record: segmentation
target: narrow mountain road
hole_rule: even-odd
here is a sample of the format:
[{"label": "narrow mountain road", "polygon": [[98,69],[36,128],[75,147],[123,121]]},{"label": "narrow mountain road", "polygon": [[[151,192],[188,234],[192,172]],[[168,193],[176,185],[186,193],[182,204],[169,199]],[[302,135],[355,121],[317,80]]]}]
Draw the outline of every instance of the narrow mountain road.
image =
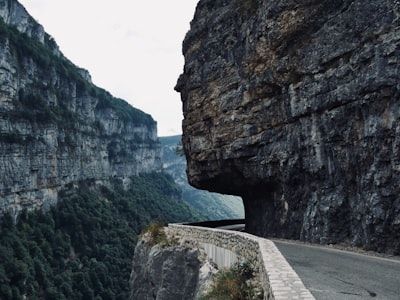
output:
[{"label": "narrow mountain road", "polygon": [[396,259],[392,259],[382,258],[328,248],[274,240],[274,242],[283,255],[302,280],[304,284],[311,292],[317,300],[376,300],[400,300],[400,260]]}]

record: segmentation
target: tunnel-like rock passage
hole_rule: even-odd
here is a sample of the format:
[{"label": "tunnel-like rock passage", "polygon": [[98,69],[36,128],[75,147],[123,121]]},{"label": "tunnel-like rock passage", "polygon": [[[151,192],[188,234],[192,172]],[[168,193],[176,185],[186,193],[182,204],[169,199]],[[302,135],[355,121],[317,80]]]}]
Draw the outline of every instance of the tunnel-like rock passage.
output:
[{"label": "tunnel-like rock passage", "polygon": [[400,1],[363,0],[355,1],[344,0],[302,1],[280,0],[200,0],[191,27],[183,43],[185,65],[176,87],[181,94],[184,115],[183,126],[183,144],[188,163],[188,177],[192,185],[212,191],[243,196],[247,231],[259,235],[299,239],[320,243],[334,243],[343,242],[373,250],[400,254]]}]

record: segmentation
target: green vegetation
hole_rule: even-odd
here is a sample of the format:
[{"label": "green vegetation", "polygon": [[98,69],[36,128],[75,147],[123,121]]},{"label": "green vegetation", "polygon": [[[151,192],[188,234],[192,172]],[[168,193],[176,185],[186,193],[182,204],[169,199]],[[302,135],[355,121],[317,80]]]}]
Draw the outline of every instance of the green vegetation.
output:
[{"label": "green vegetation", "polygon": [[158,245],[162,247],[166,247],[170,246],[177,245],[177,240],[172,238],[168,238],[168,237],[164,229],[165,224],[161,222],[156,222],[152,223],[148,226],[141,232],[140,237],[143,238],[146,243],[151,246]]},{"label": "green vegetation", "polygon": [[14,27],[4,23],[3,19],[0,19],[0,39],[8,38],[10,40],[10,44],[15,46],[16,53],[20,60],[28,58],[32,58],[44,71],[49,70],[52,66],[60,75],[71,79],[82,85],[88,85],[87,81],[80,75],[76,66],[66,59],[60,58],[54,55],[52,51],[56,46],[53,38],[46,34],[45,37],[45,45],[36,40],[19,31]]},{"label": "green vegetation", "polygon": [[68,109],[66,105],[62,102],[57,105],[49,106],[40,94],[26,93],[23,89],[19,89],[19,97],[18,101],[13,101],[16,109],[9,112],[7,112],[12,121],[18,120],[22,120],[34,123],[43,124],[50,124],[48,123],[56,124],[59,128],[70,129],[75,129],[76,125],[82,120],[77,114]]},{"label": "green vegetation", "polygon": [[212,289],[205,295],[200,300],[240,300],[259,299],[263,299],[262,289],[256,286],[255,282],[250,281],[255,278],[254,271],[248,263],[238,263],[229,269],[220,271],[216,276]]},{"label": "green vegetation", "polygon": [[165,234],[164,228],[163,230],[164,224],[161,222],[154,222],[156,223],[152,223],[145,228],[141,233],[140,235],[141,237],[148,236],[149,238],[148,242],[151,246],[152,245],[158,244],[166,241],[167,239],[166,232]]},{"label": "green vegetation", "polygon": [[111,108],[115,111],[119,118],[125,121],[130,121],[136,124],[143,124],[149,126],[155,125],[155,122],[150,115],[145,113],[140,110],[133,107],[130,104],[123,100],[118,98],[114,98],[110,93],[100,88],[96,87],[94,95],[98,100],[97,109]]},{"label": "green vegetation", "polygon": [[158,219],[167,222],[176,222],[198,220],[199,216],[179,198],[179,190],[168,175],[161,173],[154,173],[131,178],[132,182],[125,190],[120,180],[115,180],[111,186],[98,188],[89,182],[80,183],[78,193],[64,192],[58,205],[47,212],[23,212],[17,224],[13,224],[10,216],[3,216],[0,231],[0,299],[31,299],[128,299],[128,282],[131,270],[131,261],[138,233],[153,220]]}]

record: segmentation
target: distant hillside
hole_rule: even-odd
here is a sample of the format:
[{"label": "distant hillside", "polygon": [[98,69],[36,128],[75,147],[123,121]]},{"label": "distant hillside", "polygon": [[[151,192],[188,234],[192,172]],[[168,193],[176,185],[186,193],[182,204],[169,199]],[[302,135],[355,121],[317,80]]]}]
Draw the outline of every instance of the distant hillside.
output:
[{"label": "distant hillside", "polygon": [[164,137],[159,138],[162,145],[163,161],[163,166],[166,172],[170,173],[177,184],[182,188],[183,194],[183,199],[185,200],[200,212],[205,215],[210,219],[219,219],[242,218],[244,217],[244,210],[241,198],[233,196],[214,193],[194,188],[188,184],[186,173],[186,161],[184,157],[176,154],[175,149],[181,140],[181,135],[176,136]]}]

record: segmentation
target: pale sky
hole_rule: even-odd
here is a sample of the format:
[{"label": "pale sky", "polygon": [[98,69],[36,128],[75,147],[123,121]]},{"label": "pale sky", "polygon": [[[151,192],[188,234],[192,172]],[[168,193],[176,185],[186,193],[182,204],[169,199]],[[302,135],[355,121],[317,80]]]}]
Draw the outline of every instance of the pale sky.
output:
[{"label": "pale sky", "polygon": [[182,108],[179,94],[173,89],[180,74],[183,70],[184,62],[181,49],[183,39],[190,26],[198,0],[112,0],[19,0],[33,17],[44,27],[45,31],[54,38],[65,56],[78,66],[87,69],[91,75],[94,84],[109,91],[113,96],[124,99],[132,105],[152,115],[158,123],[158,136],[165,136],[181,134]]}]

